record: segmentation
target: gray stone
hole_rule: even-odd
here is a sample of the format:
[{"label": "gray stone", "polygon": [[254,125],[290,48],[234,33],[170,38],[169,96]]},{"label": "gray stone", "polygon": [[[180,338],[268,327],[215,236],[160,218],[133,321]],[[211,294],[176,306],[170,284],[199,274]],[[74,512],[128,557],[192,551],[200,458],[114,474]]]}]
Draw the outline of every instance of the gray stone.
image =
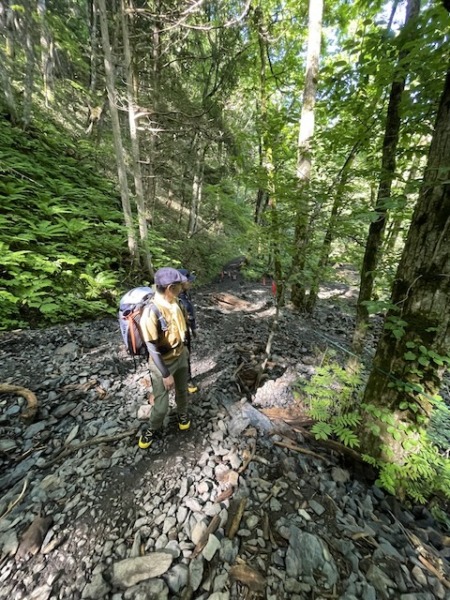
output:
[{"label": "gray stone", "polygon": [[390,587],[391,588],[396,589],[396,584],[375,565],[371,564],[368,570],[366,575],[367,579],[382,595],[383,598],[386,597],[386,588]]},{"label": "gray stone", "polygon": [[350,475],[348,471],[344,469],[337,467],[333,467],[331,473],[332,478],[334,482],[339,483],[345,483],[350,480]]},{"label": "gray stone", "polygon": [[169,553],[159,552],[154,552],[142,557],[130,558],[113,564],[112,569],[112,582],[119,587],[126,588],[133,586],[142,581],[149,579],[158,577],[166,572],[170,568],[173,558]]},{"label": "gray stone", "polygon": [[237,538],[233,540],[226,538],[221,539],[220,555],[221,559],[226,563],[233,564],[235,560],[238,553],[239,547]]},{"label": "gray stone", "polygon": [[64,403],[57,406],[52,412],[52,416],[59,419],[65,416],[77,407],[77,404],[74,402],[70,402],[68,403]]},{"label": "gray stone", "polygon": [[[43,584],[45,585],[40,586],[37,588],[33,589],[33,590],[29,596],[28,595],[29,600],[48,600],[50,596],[52,591],[52,587],[49,585]],[[101,598],[101,596],[98,597]]]},{"label": "gray stone", "polygon": [[152,579],[152,580],[141,583],[128,589],[124,594],[124,600],[167,600],[169,595],[169,589],[162,579]]},{"label": "gray stone", "polygon": [[2,554],[6,556],[11,556],[15,555],[19,546],[19,542],[15,530],[9,530],[3,534],[0,538],[0,549],[2,550]]},{"label": "gray stone", "polygon": [[27,428],[24,433],[24,437],[27,439],[34,437],[37,434],[45,430],[48,426],[47,421],[46,422],[45,420],[34,423]]},{"label": "gray stone", "polygon": [[102,574],[98,574],[93,577],[91,582],[84,587],[82,594],[83,599],[95,600],[103,598],[109,593],[110,587],[103,578]]},{"label": "gray stone", "polygon": [[289,546],[286,555],[286,571],[288,575],[294,579],[317,576],[317,572],[322,574],[326,580],[326,586],[331,587],[337,582],[338,576],[338,572],[334,561],[324,543],[316,536],[302,531],[295,526],[290,526]]},{"label": "gray stone", "polygon": [[15,440],[8,438],[3,438],[1,439],[0,440],[0,452],[9,452],[16,449],[17,448],[17,444]]},{"label": "gray stone", "polygon": [[199,556],[190,561],[189,566],[189,579],[191,588],[195,592],[199,588],[201,583],[203,579],[204,567],[204,560],[202,556]]},{"label": "gray stone", "polygon": [[213,534],[209,534],[208,541],[202,553],[204,558],[208,561],[211,561],[215,554],[220,548],[221,544],[217,537]]},{"label": "gray stone", "polygon": [[177,564],[172,568],[165,574],[164,578],[169,588],[173,593],[177,594],[187,585],[188,579],[188,569],[187,565],[183,564]]},{"label": "gray stone", "polygon": [[325,508],[319,503],[313,499],[312,498],[309,502],[309,505],[318,516],[320,516],[325,512]]}]

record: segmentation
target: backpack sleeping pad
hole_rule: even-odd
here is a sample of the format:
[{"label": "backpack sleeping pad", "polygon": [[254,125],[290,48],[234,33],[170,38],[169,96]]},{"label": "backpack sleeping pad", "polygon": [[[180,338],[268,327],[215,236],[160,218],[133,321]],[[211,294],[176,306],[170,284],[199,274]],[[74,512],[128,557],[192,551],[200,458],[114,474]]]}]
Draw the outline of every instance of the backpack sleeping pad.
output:
[{"label": "backpack sleeping pad", "polygon": [[144,309],[148,306],[157,315],[159,326],[163,331],[167,331],[167,323],[157,307],[153,302],[154,291],[151,287],[142,286],[134,288],[126,293],[120,300],[118,318],[123,341],[129,354],[133,356],[148,356],[148,351],[141,330],[140,323]]}]

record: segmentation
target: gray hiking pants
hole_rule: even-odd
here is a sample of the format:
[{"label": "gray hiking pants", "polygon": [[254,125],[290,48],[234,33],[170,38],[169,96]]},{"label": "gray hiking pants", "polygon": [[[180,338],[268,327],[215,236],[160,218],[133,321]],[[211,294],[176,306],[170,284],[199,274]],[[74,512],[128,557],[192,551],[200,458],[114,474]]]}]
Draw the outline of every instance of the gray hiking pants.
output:
[{"label": "gray hiking pants", "polygon": [[[169,409],[169,392],[165,389],[162,376],[152,360],[149,361],[149,367],[153,390],[154,398],[154,405],[150,417],[148,427],[154,431],[156,431],[162,428],[164,419]],[[186,346],[181,355],[170,363],[166,363],[167,367],[175,382],[175,398],[178,414],[182,414],[187,412],[187,394],[188,372],[188,360],[189,354]]]}]

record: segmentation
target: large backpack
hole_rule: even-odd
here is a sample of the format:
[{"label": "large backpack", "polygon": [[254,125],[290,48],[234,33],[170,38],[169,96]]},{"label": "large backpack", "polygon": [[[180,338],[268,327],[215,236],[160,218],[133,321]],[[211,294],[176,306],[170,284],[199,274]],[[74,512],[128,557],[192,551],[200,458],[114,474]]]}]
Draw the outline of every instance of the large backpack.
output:
[{"label": "large backpack", "polygon": [[167,324],[156,305],[152,302],[154,294],[154,290],[149,287],[142,286],[133,289],[127,292],[120,300],[118,317],[121,332],[124,343],[129,353],[133,356],[148,356],[148,351],[141,330],[140,323],[144,309],[148,306],[157,315],[159,326],[163,331],[167,331]]}]

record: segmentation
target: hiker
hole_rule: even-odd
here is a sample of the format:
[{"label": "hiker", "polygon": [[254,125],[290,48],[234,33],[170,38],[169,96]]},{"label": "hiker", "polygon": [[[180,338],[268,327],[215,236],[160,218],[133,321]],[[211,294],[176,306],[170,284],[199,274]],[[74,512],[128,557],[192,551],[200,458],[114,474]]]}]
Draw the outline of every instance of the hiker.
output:
[{"label": "hiker", "polygon": [[149,419],[148,428],[140,438],[138,444],[141,449],[148,449],[161,431],[165,417],[169,409],[169,391],[175,388],[175,400],[177,408],[179,430],[188,430],[191,424],[187,411],[187,392],[189,352],[186,346],[188,329],[185,313],[177,299],[182,289],[182,284],[187,281],[186,277],[173,268],[165,267],[158,270],[155,274],[155,284],[156,288],[153,303],[160,313],[160,319],[150,305],[144,310],[140,324],[149,354],[149,367],[154,397],[154,405]]},{"label": "hiker", "polygon": [[182,290],[179,296],[179,300],[185,309],[188,317],[188,331],[187,344],[189,352],[188,371],[189,371],[188,380],[188,393],[194,393],[198,391],[198,387],[194,382],[192,375],[191,362],[190,358],[191,354],[191,341],[196,338],[196,328],[197,330],[196,322],[195,309],[189,291],[193,282],[195,281],[196,277],[195,275],[186,269],[178,269],[179,272],[188,280],[182,284]]}]

